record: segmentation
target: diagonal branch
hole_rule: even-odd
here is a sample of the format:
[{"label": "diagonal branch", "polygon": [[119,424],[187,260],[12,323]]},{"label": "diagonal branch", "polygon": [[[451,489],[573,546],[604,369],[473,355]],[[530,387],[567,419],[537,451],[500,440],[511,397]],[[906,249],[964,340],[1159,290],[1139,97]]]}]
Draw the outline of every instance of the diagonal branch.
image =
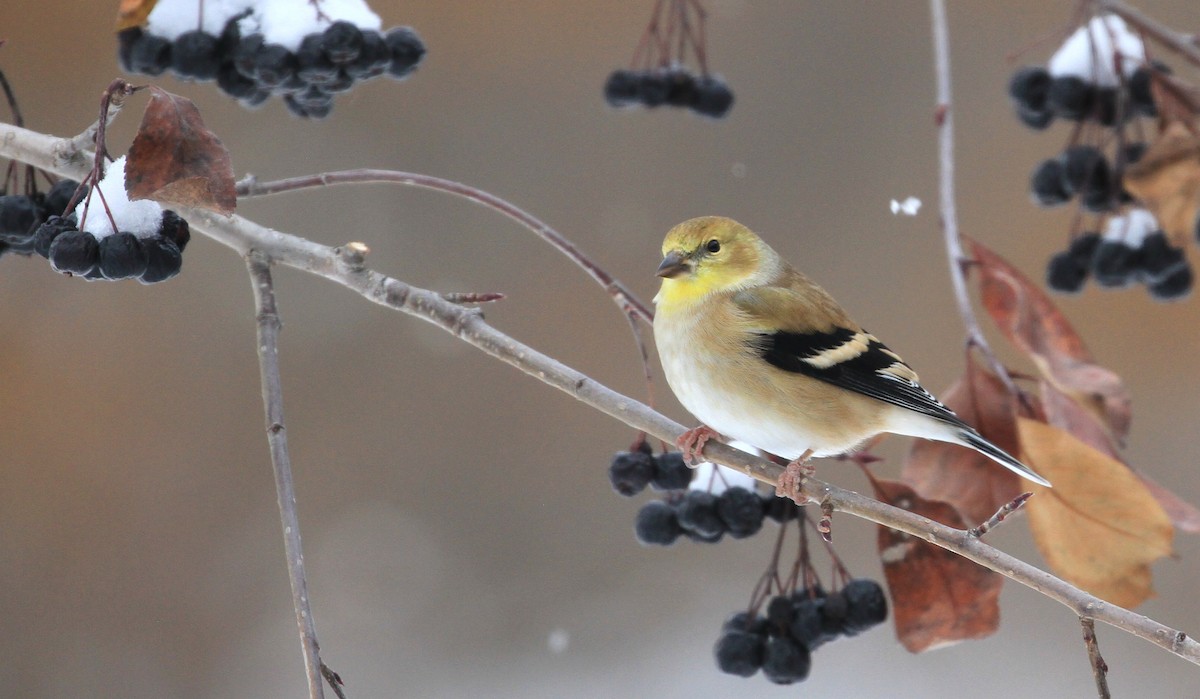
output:
[{"label": "diagonal branch", "polygon": [[294,609],[301,639],[308,683],[309,699],[323,699],[322,671],[324,666],[319,657],[319,647],[308,597],[293,479],[284,423],[281,381],[278,354],[278,336],[281,325],[276,304],[269,258],[257,252],[250,252],[246,260],[253,287],[256,309],[258,351],[268,438],[283,532]]},{"label": "diagonal branch", "polygon": [[[245,255],[253,249],[279,263],[334,281],[372,301],[430,322],[498,359],[631,426],[672,443],[686,430],[683,426],[488,325],[479,310],[451,303],[437,293],[414,287],[365,267],[364,245],[356,244],[333,248],[262,226],[238,215],[226,217],[202,210],[181,210],[193,229]],[[813,502],[829,501],[836,510],[900,531],[951,551],[1026,586],[1070,608],[1075,615],[1095,619],[1146,640],[1189,662],[1200,665],[1200,644],[1186,634],[1130,610],[1109,604],[1034,566],[990,546],[964,530],[955,529],[867,497],[811,478],[802,483],[801,494]],[[55,155],[59,139],[0,123],[0,156],[16,157],[65,177],[78,177],[83,166]],[[705,459],[734,469],[770,484],[783,472],[779,465],[710,439],[702,450]]]}]

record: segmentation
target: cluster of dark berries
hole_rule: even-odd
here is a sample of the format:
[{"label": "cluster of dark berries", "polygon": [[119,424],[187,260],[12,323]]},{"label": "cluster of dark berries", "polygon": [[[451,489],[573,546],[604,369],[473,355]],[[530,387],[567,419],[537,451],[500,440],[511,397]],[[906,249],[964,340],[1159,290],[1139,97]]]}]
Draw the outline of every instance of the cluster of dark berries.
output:
[{"label": "cluster of dark berries", "polygon": [[38,192],[27,194],[0,195],[0,255],[7,253],[21,254],[27,256],[35,252],[35,234],[40,226],[52,215],[63,213],[79,185],[76,181],[64,179],[56,182],[47,193]]},{"label": "cluster of dark berries", "polygon": [[641,543],[666,546],[675,542],[681,535],[700,543],[718,543],[727,533],[736,540],[752,536],[762,528],[764,517],[764,500],[748,489],[737,486],[727,488],[718,495],[705,490],[690,489],[683,493],[668,494],[665,499],[648,502],[638,511],[635,523],[635,534]]},{"label": "cluster of dark berries", "polygon": [[642,442],[632,451],[624,451],[616,453],[610,465],[609,472],[610,481],[615,491],[624,496],[631,497],[639,493],[649,485],[659,491],[681,490],[688,487],[694,475],[694,470],[687,465],[679,452],[668,452],[655,456],[646,442]]},{"label": "cluster of dark berries", "polygon": [[135,278],[144,284],[162,282],[175,276],[181,271],[182,253],[190,238],[188,223],[171,210],[164,210],[159,228],[151,235],[140,235],[121,231],[98,238],[88,231],[79,231],[74,213],[67,217],[52,216],[37,229],[34,238],[34,251],[48,259],[55,271],[91,280],[118,280]]},{"label": "cluster of dark berries", "polygon": [[605,99],[610,106],[621,108],[640,106],[650,108],[668,106],[689,109],[697,114],[716,119],[724,117],[733,106],[734,96],[728,85],[719,77],[714,75],[697,75],[680,66],[645,70],[615,70],[609,76],[604,87]]},{"label": "cluster of dark berries", "polygon": [[826,594],[819,586],[797,590],[789,595],[775,596],[766,604],[766,614],[736,613],[725,622],[714,648],[716,663],[721,672],[749,678],[761,669],[768,680],[777,684],[791,684],[806,679],[811,669],[811,655],[818,647],[841,636],[854,636],[885,621],[887,617],[887,601],[881,586],[871,579],[852,579],[841,590]]},{"label": "cluster of dark berries", "polygon": [[1166,71],[1166,66],[1157,63],[1154,68],[1139,66],[1127,79],[1116,86],[1103,86],[1076,75],[1054,76],[1043,66],[1031,66],[1020,69],[1011,78],[1009,89],[1017,116],[1024,125],[1036,130],[1046,129],[1056,118],[1077,122],[1092,121],[1106,127],[1118,126],[1135,116],[1157,116],[1157,111],[1151,88],[1152,70]]},{"label": "cluster of dark berries", "polygon": [[357,83],[386,74],[401,81],[415,70],[426,52],[423,42],[411,27],[396,27],[384,33],[359,27],[348,21],[335,21],[321,32],[308,34],[295,50],[277,43],[270,43],[259,33],[243,35],[239,28],[240,16],[230,19],[218,37],[199,29],[185,32],[172,41],[137,27],[124,30],[119,34],[119,58],[122,68],[128,72],[157,76],[169,69],[181,78],[200,82],[215,81],[220,90],[248,106],[258,106],[274,94],[281,95],[290,112],[304,118],[326,118],[331,112],[335,95],[348,91]]},{"label": "cluster of dark berries", "polygon": [[1182,248],[1173,246],[1152,215],[1142,209],[1134,209],[1128,215],[1111,218],[1103,235],[1096,231],[1086,232],[1075,238],[1067,249],[1051,258],[1047,270],[1047,285],[1058,292],[1073,293],[1080,291],[1090,276],[1102,288],[1115,289],[1143,283],[1153,298],[1165,301],[1176,300],[1187,295],[1193,286],[1193,271]]},{"label": "cluster of dark berries", "polygon": [[1101,150],[1091,145],[1081,144],[1070,146],[1059,156],[1045,160],[1036,167],[1030,178],[1030,189],[1035,202],[1047,208],[1062,205],[1077,197],[1083,210],[1097,214],[1109,213],[1133,201],[1133,197],[1122,186],[1123,174],[1126,168],[1140,160],[1146,149],[1146,143],[1138,141],[1127,144],[1117,150],[1115,158],[1111,163]]}]

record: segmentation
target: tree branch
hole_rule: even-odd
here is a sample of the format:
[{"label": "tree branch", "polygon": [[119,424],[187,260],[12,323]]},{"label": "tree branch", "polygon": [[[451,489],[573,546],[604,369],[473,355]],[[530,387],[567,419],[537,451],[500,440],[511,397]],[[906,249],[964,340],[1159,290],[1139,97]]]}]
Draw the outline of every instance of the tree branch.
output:
[{"label": "tree branch", "polygon": [[[180,210],[193,229],[245,255],[252,249],[272,260],[333,281],[372,301],[430,322],[498,359],[631,426],[673,443],[686,428],[635,400],[614,391],[571,368],[487,325],[480,310],[453,304],[436,293],[415,287],[365,268],[365,246],[354,244],[333,248],[265,227],[236,215],[227,217],[203,210]],[[1030,588],[1068,607],[1077,616],[1092,618],[1137,636],[1200,666],[1200,645],[1182,632],[1124,608],[1111,605],[1034,566],[990,546],[964,530],[959,530],[810,477],[802,483],[802,494],[812,502],[829,501],[837,510],[908,534],[951,551]],[[15,157],[63,176],[79,177],[81,167],[55,153],[61,140],[0,123],[0,156]],[[703,450],[704,459],[738,470],[766,483],[775,483],[783,468],[710,439]]]},{"label": "tree branch", "polygon": [[1093,619],[1081,616],[1080,621],[1082,628],[1082,633],[1096,685],[1099,699],[1111,699],[1111,694],[1108,686],[1107,677],[1108,667],[1100,653]]},{"label": "tree branch", "polygon": [[1196,66],[1200,66],[1200,46],[1195,35],[1187,35],[1174,30],[1138,9],[1121,0],[1096,0],[1096,5],[1099,9],[1118,15],[1127,23],[1151,37],[1162,45],[1179,54]]},{"label": "tree branch", "polygon": [[324,666],[319,657],[319,647],[308,597],[296,501],[283,415],[282,390],[278,354],[278,337],[281,324],[275,300],[269,257],[252,251],[246,258],[255,298],[257,327],[258,353],[268,438],[283,532],[294,610],[302,644],[310,699],[323,699],[322,671]]}]

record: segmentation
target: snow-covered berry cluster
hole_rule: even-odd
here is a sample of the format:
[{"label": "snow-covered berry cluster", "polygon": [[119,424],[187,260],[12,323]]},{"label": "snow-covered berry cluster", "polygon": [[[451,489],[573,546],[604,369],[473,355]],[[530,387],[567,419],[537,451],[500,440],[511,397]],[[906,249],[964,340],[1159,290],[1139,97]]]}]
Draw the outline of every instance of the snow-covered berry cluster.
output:
[{"label": "snow-covered berry cluster", "polygon": [[1122,288],[1141,282],[1157,300],[1172,300],[1187,295],[1192,285],[1192,271],[1177,240],[1174,245],[1150,212],[1124,186],[1126,173],[1146,155],[1145,126],[1139,119],[1159,115],[1153,84],[1171,72],[1165,64],[1148,60],[1144,42],[1118,16],[1098,15],[1072,33],[1044,66],[1026,66],[1013,75],[1008,88],[1018,118],[1031,129],[1047,129],[1056,119],[1073,122],[1070,139],[1062,152],[1039,163],[1031,174],[1029,187],[1034,201],[1042,207],[1056,207],[1075,202],[1083,216],[1095,215],[1093,226],[1075,225],[1068,248],[1049,259],[1046,282],[1052,290],[1068,293],[1079,292],[1090,277],[1102,288]]},{"label": "snow-covered berry cluster", "polygon": [[605,102],[616,108],[669,106],[688,109],[699,115],[717,119],[726,115],[732,106],[734,99],[733,93],[723,79],[716,75],[696,75],[684,67],[675,66],[645,70],[617,69],[609,75],[604,88]]},{"label": "snow-covered berry cluster", "polygon": [[817,648],[840,637],[854,636],[885,621],[888,610],[886,597],[881,586],[871,579],[858,578],[849,581],[839,590],[827,593],[818,585],[797,589],[789,594],[772,597],[766,605],[765,613],[739,612],[726,619],[714,648],[717,666],[723,672],[743,677],[753,676],[761,669],[768,680],[776,684],[790,684],[807,679],[811,668],[811,655]]},{"label": "snow-covered berry cluster", "polygon": [[427,50],[412,27],[396,27],[383,32],[380,18],[361,0],[325,0],[299,3],[289,0],[209,0],[201,13],[196,0],[160,0],[143,26],[126,29],[119,33],[119,61],[127,72],[157,76],[169,70],[182,79],[202,82],[215,81],[220,90],[248,106],[258,106],[274,95],[280,95],[291,113],[304,118],[325,118],[331,113],[335,96],[353,88],[357,83],[386,74],[400,81],[414,72]]},{"label": "snow-covered berry cluster", "polygon": [[1090,276],[1102,288],[1115,289],[1143,283],[1154,298],[1165,301],[1177,299],[1187,295],[1193,286],[1193,271],[1182,248],[1172,246],[1153,215],[1144,209],[1134,208],[1124,215],[1109,218],[1103,234],[1096,231],[1085,232],[1076,238],[1068,249],[1051,258],[1047,271],[1047,282],[1051,289],[1067,293],[1079,292]]},{"label": "snow-covered berry cluster", "polygon": [[79,185],[76,181],[64,179],[54,183],[49,191],[44,193],[36,191],[26,194],[10,194],[0,191],[0,257],[8,253],[28,256],[35,252],[35,235],[41,225],[49,219],[64,212]]},{"label": "snow-covered berry cluster", "polygon": [[156,202],[148,200],[129,201],[125,192],[124,179],[125,157],[110,164],[105,176],[89,195],[83,199],[69,215],[51,216],[37,228],[33,236],[33,250],[49,260],[56,272],[91,280],[118,280],[135,278],[144,284],[162,282],[175,276],[181,271],[182,253],[191,237],[187,222],[171,210],[165,210]]}]

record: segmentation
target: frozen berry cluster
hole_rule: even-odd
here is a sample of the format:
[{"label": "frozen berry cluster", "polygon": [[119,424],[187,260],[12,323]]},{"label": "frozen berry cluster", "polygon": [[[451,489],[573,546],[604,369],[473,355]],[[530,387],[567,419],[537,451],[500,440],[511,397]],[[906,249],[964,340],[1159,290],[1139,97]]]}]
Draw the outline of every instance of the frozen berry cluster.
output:
[{"label": "frozen berry cluster", "polygon": [[706,490],[690,489],[683,493],[668,494],[664,500],[653,500],[644,505],[636,515],[635,534],[641,543],[666,546],[674,543],[681,535],[700,543],[718,543],[726,534],[735,539],[746,538],[755,534],[762,528],[764,520],[764,501],[756,493],[736,485],[716,494]]},{"label": "frozen berry cluster", "polygon": [[[248,106],[258,106],[274,95],[280,95],[291,113],[303,118],[323,119],[331,113],[335,96],[351,90],[357,83],[384,75],[402,81],[415,71],[426,53],[425,44],[410,26],[380,31],[378,18],[368,11],[365,18],[330,20],[327,14],[297,28],[294,22],[280,30],[280,22],[255,14],[258,8],[249,7],[210,30],[196,27],[195,6],[177,7],[159,2],[146,27],[129,28],[119,33],[119,61],[126,72],[157,76],[169,70],[181,79],[202,82],[216,81],[218,89]],[[160,11],[190,14],[191,27],[181,32],[180,17],[159,15]],[[304,3],[291,10],[300,15],[312,12],[314,7]]]},{"label": "frozen berry cluster", "polygon": [[1099,287],[1109,289],[1125,288],[1137,284],[1143,284],[1154,299],[1166,301],[1175,300],[1187,296],[1193,285],[1193,271],[1182,248],[1172,245],[1152,214],[1136,207],[1124,215],[1109,218],[1103,234],[1097,231],[1085,232],[1074,239],[1068,249],[1051,258],[1047,271],[1047,283],[1050,288],[1065,293],[1075,293],[1083,288],[1088,278],[1092,278]]},{"label": "frozen berry cluster", "polygon": [[858,578],[850,580],[841,590],[827,593],[818,585],[795,590],[791,594],[772,597],[766,605],[764,614],[740,612],[734,614],[724,623],[713,651],[717,665],[722,672],[743,677],[751,677],[760,670],[770,682],[784,685],[802,681],[810,674],[812,652],[821,646],[840,637],[854,636],[885,621],[889,612],[883,588],[872,579]]},{"label": "frozen berry cluster", "polygon": [[609,76],[604,87],[604,95],[607,103],[615,108],[643,107],[652,108],[666,106],[688,109],[699,115],[716,119],[724,117],[733,105],[734,95],[723,79],[715,75],[696,75],[681,65],[647,70],[615,70]]},{"label": "frozen berry cluster", "polygon": [[120,280],[134,278],[144,284],[161,282],[176,276],[181,270],[183,252],[190,238],[188,223],[171,210],[163,210],[158,229],[148,232],[116,231],[105,236],[77,228],[77,217],[73,212],[69,217],[52,216],[39,226],[34,237],[34,250],[48,260],[57,272],[92,280]]},{"label": "frozen berry cluster", "polygon": [[1091,121],[1106,127],[1117,126],[1136,116],[1156,117],[1157,111],[1151,89],[1152,71],[1167,72],[1166,65],[1156,63],[1154,68],[1139,66],[1123,81],[1115,86],[1101,85],[1091,81],[1089,77],[1069,74],[1055,76],[1044,66],[1031,66],[1020,69],[1010,78],[1009,91],[1017,116],[1024,125],[1036,130],[1047,129],[1056,118],[1076,122]]},{"label": "frozen berry cluster", "polygon": [[1117,150],[1114,158],[1111,162],[1101,150],[1093,145],[1081,144],[1069,146],[1060,155],[1045,160],[1036,167],[1030,178],[1030,189],[1035,202],[1044,207],[1056,207],[1077,199],[1083,210],[1095,214],[1109,213],[1133,202],[1133,198],[1121,185],[1123,171],[1141,158],[1146,148],[1146,143],[1138,141],[1126,144]]},{"label": "frozen berry cluster", "polygon": [[35,235],[40,226],[50,217],[64,212],[79,185],[76,181],[64,179],[57,181],[47,193],[35,192],[28,194],[0,194],[0,256],[9,253],[27,256],[35,252]]}]

